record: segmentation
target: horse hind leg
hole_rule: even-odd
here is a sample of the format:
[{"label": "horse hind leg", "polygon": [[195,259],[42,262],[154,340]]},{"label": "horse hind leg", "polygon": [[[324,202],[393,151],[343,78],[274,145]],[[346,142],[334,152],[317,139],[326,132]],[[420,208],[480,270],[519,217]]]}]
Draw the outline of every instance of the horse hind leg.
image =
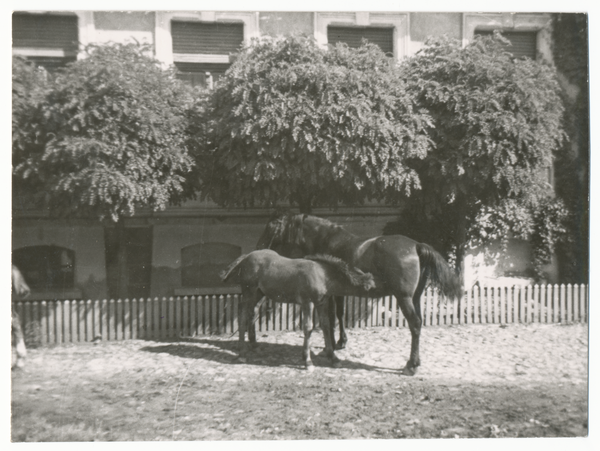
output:
[{"label": "horse hind leg", "polygon": [[[239,356],[238,358],[240,362],[247,362],[248,345],[245,341],[246,330],[247,331],[250,344],[256,344],[255,324],[254,324],[257,300],[258,300],[263,296],[259,289],[243,289],[238,315],[239,339]],[[250,318],[250,313],[253,312],[252,318]]]},{"label": "horse hind leg", "polygon": [[401,297],[397,297],[402,312],[408,323],[411,334],[411,350],[410,357],[402,371],[402,374],[411,376],[415,374],[420,363],[419,345],[420,341],[420,334],[422,322],[420,315],[420,310],[418,313],[413,304],[413,298],[410,296],[405,296]]}]

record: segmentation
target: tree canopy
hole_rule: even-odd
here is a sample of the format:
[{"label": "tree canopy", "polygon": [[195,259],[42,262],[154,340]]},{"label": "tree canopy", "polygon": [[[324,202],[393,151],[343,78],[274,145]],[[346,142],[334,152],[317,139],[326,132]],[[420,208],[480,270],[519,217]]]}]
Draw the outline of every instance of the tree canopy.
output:
[{"label": "tree canopy", "polygon": [[551,201],[552,187],[548,180],[548,171],[564,137],[562,125],[563,108],[556,73],[551,67],[529,59],[516,59],[502,48],[503,37],[497,36],[477,38],[466,47],[448,38],[431,39],[421,51],[403,62],[402,71],[407,86],[416,103],[430,114],[433,125],[428,132],[435,145],[425,158],[413,161],[411,167],[417,172],[422,188],[407,200],[401,223],[418,235],[424,233],[437,234],[436,239],[447,252],[469,242],[478,244],[494,239],[505,240],[510,236],[529,238],[540,222],[549,218],[540,212],[553,210],[545,207]]},{"label": "tree canopy", "polygon": [[13,63],[13,188],[35,194],[36,200],[56,214],[89,216],[116,221],[123,216],[133,214],[136,207],[144,206],[162,210],[171,200],[176,202],[184,197],[184,177],[194,165],[186,146],[187,108],[191,100],[188,89],[174,77],[173,72],[162,69],[158,61],[149,56],[146,47],[132,44],[88,46],[85,57],[46,77],[29,64],[19,60]]},{"label": "tree canopy", "polygon": [[264,38],[239,53],[230,69],[219,81],[206,108],[197,117],[198,126],[194,139],[203,195],[223,206],[273,206],[280,202],[291,202],[307,213],[314,206],[354,205],[372,199],[395,202],[400,194],[409,195],[421,186],[416,171],[405,165],[405,160],[425,158],[430,148],[430,141],[425,133],[428,117],[416,110],[392,61],[375,45],[366,44],[356,50],[341,44],[324,50],[313,39],[297,36],[277,39]]}]

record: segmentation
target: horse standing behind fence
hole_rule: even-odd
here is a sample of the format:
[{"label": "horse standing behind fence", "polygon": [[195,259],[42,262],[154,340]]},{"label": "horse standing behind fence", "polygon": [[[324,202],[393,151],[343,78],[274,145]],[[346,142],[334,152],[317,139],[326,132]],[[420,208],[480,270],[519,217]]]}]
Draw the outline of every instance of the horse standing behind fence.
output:
[{"label": "horse standing behind fence", "polygon": [[[313,305],[317,308],[325,342],[325,353],[335,367],[339,365],[339,360],[335,355],[330,330],[330,325],[326,307],[332,292],[341,293],[348,292],[358,287],[365,292],[375,288],[373,276],[354,268],[337,258],[324,255],[309,256],[305,259],[288,259],[271,250],[258,250],[242,256],[230,264],[228,268],[221,273],[221,280],[226,281],[235,269],[239,268],[242,296],[239,314],[239,322],[240,360],[245,362],[247,353],[245,335],[247,329],[250,343],[256,343],[256,336],[254,324],[256,315],[256,305],[264,295],[275,302],[295,303],[301,305],[303,320],[304,342],[302,355],[306,367],[309,371],[314,368],[311,360],[310,337],[313,327],[312,323]],[[254,313],[251,321],[249,317],[250,312]]]},{"label": "horse standing behind fence", "polygon": [[[12,317],[11,326],[11,337],[12,353],[11,368],[24,368],[26,355],[27,353],[19,317],[13,306],[11,306]],[[11,273],[12,289],[13,293],[24,297],[30,293],[30,289],[18,268],[14,265],[12,265],[12,275]]]},{"label": "horse standing behind fence", "polygon": [[[391,295],[395,296],[411,331],[411,350],[410,357],[402,371],[405,375],[414,375],[420,363],[419,343],[422,320],[420,308],[420,297],[428,282],[440,290],[443,295],[450,298],[461,299],[463,292],[461,276],[447,264],[441,255],[430,246],[400,235],[379,236],[367,239],[358,237],[339,226],[325,219],[303,214],[294,215],[280,214],[269,220],[257,244],[257,249],[272,248],[283,246],[299,246],[304,255],[319,253],[336,256],[352,266],[373,274],[377,288],[376,293],[371,295],[376,297]],[[343,320],[343,299],[338,296],[335,303],[330,303],[329,316],[333,335],[336,312],[339,321],[340,337],[337,348],[345,346],[346,337]]]}]

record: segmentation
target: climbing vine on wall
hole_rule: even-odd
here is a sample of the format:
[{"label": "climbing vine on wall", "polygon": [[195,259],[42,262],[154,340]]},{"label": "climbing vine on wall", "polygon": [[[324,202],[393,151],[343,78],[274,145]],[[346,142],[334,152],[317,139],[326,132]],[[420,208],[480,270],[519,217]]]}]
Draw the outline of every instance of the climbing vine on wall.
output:
[{"label": "climbing vine on wall", "polygon": [[566,279],[581,282],[588,282],[589,260],[589,131],[589,73],[588,18],[586,14],[578,13],[553,14],[552,25],[552,51],[554,63],[558,71],[564,78],[560,81],[563,88],[563,102],[565,106],[564,127],[569,139],[557,155],[555,164],[556,190],[557,194],[573,213],[569,216],[568,233],[570,239],[566,246],[558,249],[562,263],[561,271]]}]

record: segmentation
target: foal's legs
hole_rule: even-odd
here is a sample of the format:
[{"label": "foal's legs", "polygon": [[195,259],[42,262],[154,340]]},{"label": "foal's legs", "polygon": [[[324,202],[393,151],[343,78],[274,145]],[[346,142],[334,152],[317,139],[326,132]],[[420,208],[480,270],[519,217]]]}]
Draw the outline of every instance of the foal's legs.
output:
[{"label": "foal's legs", "polygon": [[[347,339],[344,321],[344,303],[345,299],[344,296],[332,296],[332,299],[328,303],[328,311],[329,321],[331,328],[330,336],[335,349],[343,349],[346,347]],[[335,319],[337,315],[339,327],[339,341],[335,343]]]},{"label": "foal's legs", "polygon": [[303,302],[302,307],[303,323],[304,339],[303,350],[302,355],[305,366],[308,371],[314,371],[314,366],[311,357],[310,338],[313,328],[312,316],[313,314],[313,304],[310,302]]},{"label": "foal's legs", "polygon": [[[340,367],[340,361],[337,357],[334,352],[334,342],[331,337],[332,337],[331,326],[327,310],[323,304],[323,300],[316,305],[324,337],[325,345],[325,352],[326,356],[330,359],[334,367]],[[329,301],[326,298],[325,302]]]}]

